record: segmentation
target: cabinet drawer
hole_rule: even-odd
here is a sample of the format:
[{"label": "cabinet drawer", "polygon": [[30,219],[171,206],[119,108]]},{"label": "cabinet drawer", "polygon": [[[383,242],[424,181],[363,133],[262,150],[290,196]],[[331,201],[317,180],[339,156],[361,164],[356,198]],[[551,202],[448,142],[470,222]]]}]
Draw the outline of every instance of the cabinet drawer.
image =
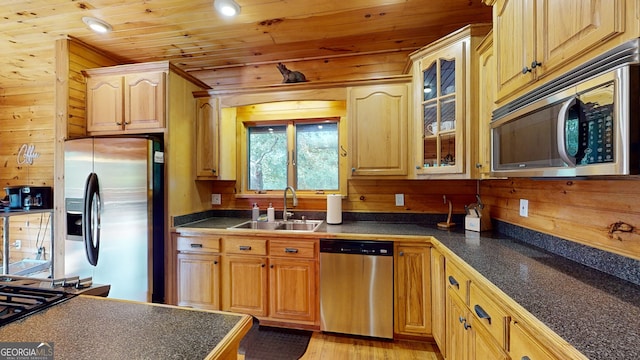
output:
[{"label": "cabinet drawer", "polygon": [[467,303],[468,288],[470,280],[460,269],[450,262],[446,262],[445,267],[446,278],[446,282],[447,286],[463,300],[466,305]]},{"label": "cabinet drawer", "polygon": [[518,321],[514,321],[511,323],[510,336],[510,352],[511,358],[516,360],[530,358],[528,359],[545,360],[553,360],[556,358],[551,355],[530,335],[526,331]]},{"label": "cabinet drawer", "polygon": [[190,252],[220,252],[220,238],[213,236],[178,236],[176,245],[177,251]]},{"label": "cabinet drawer", "polygon": [[266,255],[267,251],[267,240],[263,239],[256,239],[244,238],[238,237],[240,238],[224,238],[224,249],[225,253],[234,254],[259,255]]},{"label": "cabinet drawer", "polygon": [[269,240],[269,255],[272,256],[284,257],[301,258],[309,258],[311,259],[315,257],[316,242],[310,241],[293,241],[273,240]]},{"label": "cabinet drawer", "polygon": [[484,327],[504,349],[505,348],[507,336],[506,334],[507,324],[509,321],[509,316],[499,305],[489,298],[480,290],[476,284],[472,282],[469,289],[469,298],[470,296],[469,306],[471,310],[478,319],[477,323],[481,323]]}]

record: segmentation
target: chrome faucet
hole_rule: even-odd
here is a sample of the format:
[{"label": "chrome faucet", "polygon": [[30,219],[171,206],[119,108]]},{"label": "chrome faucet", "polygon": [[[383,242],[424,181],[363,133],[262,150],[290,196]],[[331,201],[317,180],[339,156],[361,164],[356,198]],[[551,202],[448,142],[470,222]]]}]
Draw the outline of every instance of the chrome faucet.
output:
[{"label": "chrome faucet", "polygon": [[297,196],[295,191],[293,187],[289,186],[287,186],[284,191],[283,196],[284,196],[283,207],[283,221],[287,221],[288,216],[293,216],[293,212],[287,212],[287,191],[290,190],[292,194],[293,203],[293,207],[295,207],[298,205]]}]

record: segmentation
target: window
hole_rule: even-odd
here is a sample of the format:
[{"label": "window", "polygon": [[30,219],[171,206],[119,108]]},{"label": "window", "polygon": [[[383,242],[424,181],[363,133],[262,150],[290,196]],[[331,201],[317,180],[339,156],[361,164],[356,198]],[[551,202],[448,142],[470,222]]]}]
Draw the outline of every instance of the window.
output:
[{"label": "window", "polygon": [[253,125],[247,127],[247,178],[247,190],[259,192],[273,190],[281,190],[290,185],[299,191],[332,191],[339,190],[339,147],[338,124],[337,120],[329,119],[316,119],[310,120],[291,121],[266,125]]}]

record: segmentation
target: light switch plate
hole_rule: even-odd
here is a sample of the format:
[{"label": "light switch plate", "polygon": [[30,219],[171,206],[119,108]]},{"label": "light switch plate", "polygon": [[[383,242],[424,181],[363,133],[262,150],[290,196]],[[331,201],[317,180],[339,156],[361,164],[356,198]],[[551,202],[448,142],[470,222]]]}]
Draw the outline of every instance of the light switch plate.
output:
[{"label": "light switch plate", "polygon": [[404,194],[395,194],[395,205],[398,206],[404,206]]},{"label": "light switch plate", "polygon": [[211,194],[211,204],[214,205],[221,205],[221,194]]}]

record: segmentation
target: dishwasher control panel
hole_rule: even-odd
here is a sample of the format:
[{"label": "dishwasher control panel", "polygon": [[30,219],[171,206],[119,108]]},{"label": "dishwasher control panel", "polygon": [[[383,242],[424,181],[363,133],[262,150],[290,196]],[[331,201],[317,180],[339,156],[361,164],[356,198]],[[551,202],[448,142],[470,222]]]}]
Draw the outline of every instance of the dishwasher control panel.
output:
[{"label": "dishwasher control panel", "polygon": [[393,242],[389,241],[357,240],[329,239],[320,239],[320,253],[338,253],[359,255],[382,256],[393,256]]}]

